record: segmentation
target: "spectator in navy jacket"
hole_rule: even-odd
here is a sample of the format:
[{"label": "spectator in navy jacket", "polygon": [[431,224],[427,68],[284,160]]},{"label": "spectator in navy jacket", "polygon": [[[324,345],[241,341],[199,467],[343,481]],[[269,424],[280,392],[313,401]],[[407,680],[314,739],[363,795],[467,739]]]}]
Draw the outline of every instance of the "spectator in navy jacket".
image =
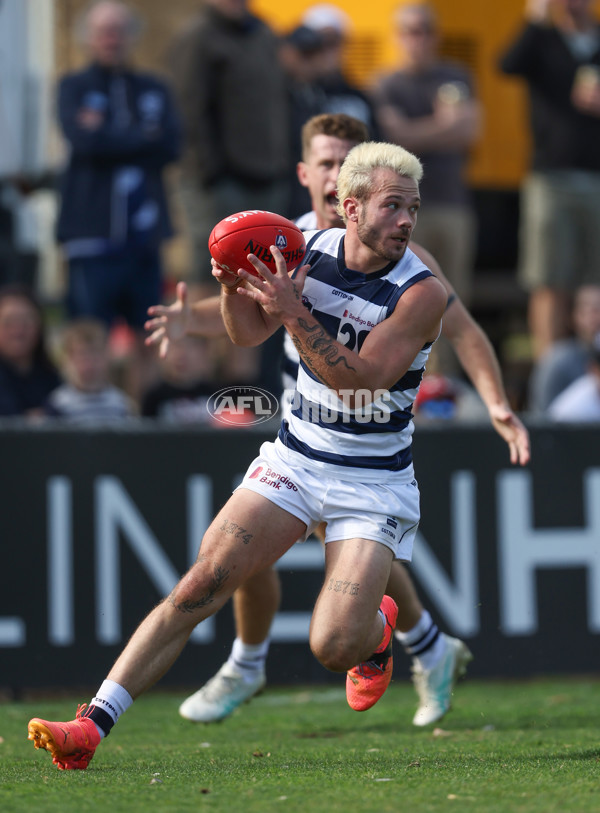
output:
[{"label": "spectator in navy jacket", "polygon": [[58,107],[60,125],[71,150],[61,185],[62,202],[58,223],[58,238],[64,247],[69,269],[67,307],[70,317],[96,317],[111,326],[119,317],[139,335],[138,349],[143,352],[142,330],[147,308],[162,297],[161,244],[172,232],[162,174],[164,167],[177,159],[180,153],[180,124],[171,94],[166,84],[155,76],[132,68],[130,58],[139,28],[137,18],[125,4],[111,0],[103,0],[92,5],[82,19],[81,34],[90,58],[90,64],[82,70],[64,76],[59,84]]}]

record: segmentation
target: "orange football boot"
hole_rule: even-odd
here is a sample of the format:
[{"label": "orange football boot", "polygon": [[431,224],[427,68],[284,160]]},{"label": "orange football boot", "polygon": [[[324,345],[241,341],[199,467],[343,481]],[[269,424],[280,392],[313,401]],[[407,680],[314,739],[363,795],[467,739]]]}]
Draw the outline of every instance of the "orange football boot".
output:
[{"label": "orange football boot", "polygon": [[392,649],[393,637],[398,611],[397,605],[391,597],[384,595],[380,606],[385,618],[385,628],[382,642],[374,654],[366,661],[360,663],[347,672],[346,689],[347,700],[350,707],[357,711],[363,711],[372,707],[385,692],[391,680],[393,665]]},{"label": "orange football boot", "polygon": [[43,748],[52,753],[52,760],[59,770],[86,769],[101,739],[95,724],[91,719],[82,715],[87,704],[78,706],[75,720],[68,722],[52,722],[36,718],[31,719],[28,725],[28,739],[32,740],[36,749]]}]

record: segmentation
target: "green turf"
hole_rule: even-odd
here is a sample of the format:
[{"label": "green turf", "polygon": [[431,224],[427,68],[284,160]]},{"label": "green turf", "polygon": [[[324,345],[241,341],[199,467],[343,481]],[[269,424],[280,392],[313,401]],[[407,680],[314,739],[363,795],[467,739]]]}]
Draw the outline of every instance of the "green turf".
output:
[{"label": "green turf", "polygon": [[571,813],[600,810],[600,683],[590,678],[498,683],[469,680],[457,687],[453,711],[443,720],[441,732],[411,726],[416,701],[411,687],[394,682],[382,700],[368,712],[359,714],[347,708],[343,688],[271,689],[221,724],[197,726],[180,719],[176,709],[184,695],[154,691],[139,700],[100,747],[87,771],[57,772],[46,752],[34,750],[25,733],[30,716],[71,720],[78,699],[0,704],[0,811],[108,811],[112,813],[146,811],[283,811],[365,813],[391,811],[422,813],[429,811],[529,811]]}]

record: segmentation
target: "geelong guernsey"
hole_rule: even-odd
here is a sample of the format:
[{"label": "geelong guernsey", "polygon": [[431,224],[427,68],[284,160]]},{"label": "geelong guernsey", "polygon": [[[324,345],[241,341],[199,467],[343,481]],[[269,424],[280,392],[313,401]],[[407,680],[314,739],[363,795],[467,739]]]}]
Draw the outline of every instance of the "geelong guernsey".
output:
[{"label": "geelong guernsey", "polygon": [[[302,466],[326,470],[343,478],[372,482],[390,479],[408,481],[413,479],[411,444],[413,427],[411,411],[432,345],[427,343],[419,352],[403,377],[387,391],[381,391],[374,402],[370,393],[354,408],[318,380],[301,359],[292,403],[287,417],[283,420],[277,442],[287,448],[287,456]],[[433,275],[409,248],[399,263],[392,262],[378,273],[366,274],[348,269],[344,261],[344,228],[306,233],[307,251],[304,261],[311,266],[303,291],[303,303],[331,337],[347,347],[358,352],[370,330],[390,315],[404,292],[418,281]],[[289,348],[298,359],[295,348],[286,333],[286,362],[292,366],[295,360],[289,357]]]}]

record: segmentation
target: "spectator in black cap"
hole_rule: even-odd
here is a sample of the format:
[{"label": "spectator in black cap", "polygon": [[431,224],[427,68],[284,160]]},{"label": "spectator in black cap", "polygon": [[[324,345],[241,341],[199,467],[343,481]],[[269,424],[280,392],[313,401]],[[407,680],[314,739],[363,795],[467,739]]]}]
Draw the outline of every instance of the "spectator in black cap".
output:
[{"label": "spectator in black cap", "polygon": [[322,94],[322,113],[343,113],[355,118],[367,125],[371,137],[375,140],[380,140],[381,131],[378,125],[373,101],[367,93],[347,79],[344,69],[345,50],[352,30],[352,22],[348,14],[336,5],[326,3],[313,5],[306,9],[302,18],[302,25],[321,35],[323,46],[319,53],[319,73],[317,82]]},{"label": "spectator in black cap", "polygon": [[297,183],[296,165],[302,158],[301,130],[307,120],[322,112],[324,108],[322,92],[316,83],[321,63],[321,56],[324,46],[324,38],[319,32],[302,25],[295,28],[281,38],[279,50],[279,57],[288,79],[291,147],[290,174],[290,199],[287,216],[294,219],[312,208],[308,191]]}]

